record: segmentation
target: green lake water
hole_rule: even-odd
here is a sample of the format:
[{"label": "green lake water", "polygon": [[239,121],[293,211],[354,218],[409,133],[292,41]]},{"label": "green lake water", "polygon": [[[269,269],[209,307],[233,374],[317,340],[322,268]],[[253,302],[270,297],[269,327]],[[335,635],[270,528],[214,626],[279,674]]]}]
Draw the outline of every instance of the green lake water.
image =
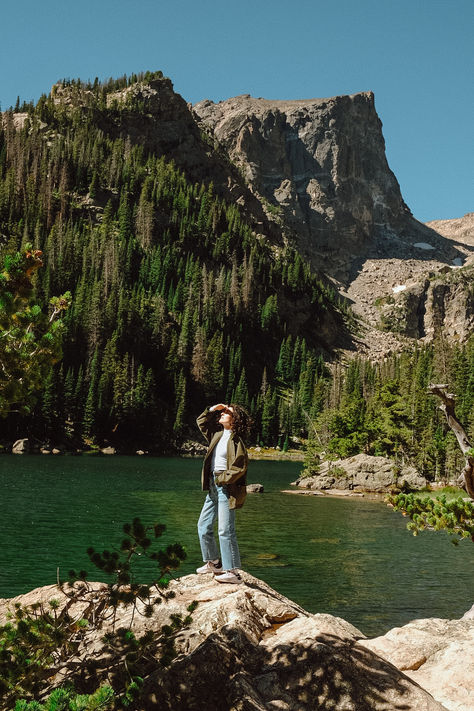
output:
[{"label": "green lake water", "polygon": [[[454,547],[446,534],[426,532],[415,538],[406,529],[406,520],[378,501],[297,496],[280,493],[297,477],[302,465],[292,462],[251,461],[248,481],[263,483],[266,493],[249,495],[243,509],[237,512],[237,528],[243,568],[312,612],[325,612],[345,618],[371,637],[419,617],[459,617],[473,604],[474,572],[474,546],[470,540]],[[200,459],[101,456],[1,456],[0,461],[0,489],[3,498],[0,555],[0,597],[10,597],[56,581],[57,571],[64,579],[71,568],[88,570],[90,579],[100,579],[85,552],[90,545],[100,550],[120,543],[122,524],[138,516],[146,523],[161,522],[168,526],[161,545],[177,541],[185,545],[188,556],[177,575],[192,573],[201,560],[196,525],[204,497],[200,487]],[[143,570],[143,576],[149,577],[152,570]]]}]

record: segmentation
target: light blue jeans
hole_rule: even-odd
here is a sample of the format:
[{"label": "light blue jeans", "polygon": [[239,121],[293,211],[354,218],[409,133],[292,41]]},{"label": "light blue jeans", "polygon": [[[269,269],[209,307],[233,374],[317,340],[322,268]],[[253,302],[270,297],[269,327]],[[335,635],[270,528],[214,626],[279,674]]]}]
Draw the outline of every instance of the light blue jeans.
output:
[{"label": "light blue jeans", "polygon": [[214,534],[214,525],[217,517],[218,521],[218,532],[223,570],[232,570],[240,567],[241,562],[235,529],[235,509],[229,509],[229,499],[226,485],[217,487],[212,474],[209,481],[209,491],[204,502],[198,523],[198,533],[202,552],[203,562],[220,558]]}]

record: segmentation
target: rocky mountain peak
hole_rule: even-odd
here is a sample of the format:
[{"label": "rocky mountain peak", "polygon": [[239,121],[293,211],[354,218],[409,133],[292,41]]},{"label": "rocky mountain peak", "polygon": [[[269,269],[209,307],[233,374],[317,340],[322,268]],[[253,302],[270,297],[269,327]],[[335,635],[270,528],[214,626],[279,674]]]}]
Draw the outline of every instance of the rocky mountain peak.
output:
[{"label": "rocky mountain peak", "polygon": [[[242,171],[252,190],[266,201],[269,213],[280,214],[286,225],[317,264],[337,278],[344,279],[348,271],[347,254],[359,254],[379,236],[401,231],[411,219],[410,213],[402,198],[397,180],[387,165],[381,122],[375,110],[373,92],[322,99],[275,101],[243,95],[215,104],[206,100],[194,106],[194,110],[204,124],[212,129],[216,137]],[[347,257],[342,261],[338,258],[342,253]]]},{"label": "rocky mountain peak", "polygon": [[[455,237],[450,227],[439,222],[424,225],[415,219],[403,199],[397,179],[388,166],[381,121],[376,112],[374,94],[369,91],[346,96],[303,100],[271,100],[242,95],[217,103],[207,100],[195,104],[194,111],[203,126],[213,134],[239,168],[252,192],[261,202],[270,220],[280,225],[285,233],[296,240],[300,250],[315,268],[328,274],[342,295],[352,303],[355,312],[365,323],[368,330],[361,348],[378,357],[399,346],[399,336],[430,339],[445,326],[462,341],[470,331],[471,310],[469,293],[461,287],[444,290],[443,314],[438,314],[439,298],[429,291],[428,282],[434,275],[468,264],[472,246],[468,240],[473,228],[466,216]],[[450,311],[458,315],[445,318]],[[394,328],[397,336],[387,333]],[[406,298],[413,291],[417,296]],[[455,307],[447,303],[456,300]]]},{"label": "rocky mountain peak", "polygon": [[[369,329],[360,347],[378,357],[397,347],[401,337],[432,339],[442,328],[463,341],[472,330],[473,307],[468,264],[474,250],[473,213],[457,221],[436,221],[424,225],[415,219],[403,199],[398,181],[387,163],[382,124],[375,107],[373,92],[303,100],[271,100],[244,94],[216,103],[206,99],[192,107],[174,90],[171,80],[156,72],[131,81],[112,81],[103,85],[63,82],[54,86],[50,95],[54,103],[90,115],[106,134],[143,145],[145,149],[174,161],[193,181],[213,182],[217,194],[240,205],[256,233],[276,246],[289,238],[318,272],[326,274]],[[451,269],[461,270],[460,276],[442,276],[442,286],[431,282]],[[23,125],[27,114],[16,114],[11,118],[16,129]],[[47,130],[47,116],[41,126]]]},{"label": "rocky mountain peak", "polygon": [[156,72],[149,77],[140,78],[125,85],[116,87],[115,83],[95,86],[78,82],[61,82],[52,86],[51,97],[55,104],[61,104],[67,108],[93,112],[96,120],[106,134],[143,145],[145,149],[173,161],[193,181],[212,182],[216,191],[228,200],[237,201],[257,232],[261,232],[274,241],[280,242],[281,232],[278,226],[269,222],[260,202],[251,192],[236,167],[230,163],[227,155],[216,142],[211,132],[202,129],[192,108],[181,95],[175,92],[172,81]]}]

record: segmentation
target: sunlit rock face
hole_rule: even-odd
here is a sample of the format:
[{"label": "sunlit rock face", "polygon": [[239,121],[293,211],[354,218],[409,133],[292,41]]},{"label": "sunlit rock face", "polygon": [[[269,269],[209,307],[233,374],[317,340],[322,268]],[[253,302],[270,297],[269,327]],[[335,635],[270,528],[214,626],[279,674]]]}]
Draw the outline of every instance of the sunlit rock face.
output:
[{"label": "sunlit rock face", "polygon": [[[421,224],[411,214],[402,197],[399,185],[387,162],[381,122],[377,114],[372,92],[326,99],[274,101],[243,95],[216,104],[209,101],[200,102],[193,108],[206,130],[211,131],[240,170],[251,190],[261,201],[269,219],[281,225],[284,233],[294,236],[300,250],[316,267],[331,277],[356,314],[372,329],[366,337],[368,351],[375,359],[399,345],[387,331],[412,339],[434,340],[441,332],[462,342],[472,333],[473,315],[471,280],[472,274],[467,265],[472,259],[472,214],[460,220]],[[437,275],[453,269],[460,271],[437,280]]]},{"label": "sunlit rock face", "polygon": [[468,711],[473,708],[474,670],[472,664],[466,664],[466,660],[471,658],[474,642],[474,615],[470,610],[461,620],[450,620],[435,618],[415,620],[399,628],[394,628],[382,636],[371,640],[361,640],[360,644],[383,657],[428,691],[451,711]]},{"label": "sunlit rock face", "polygon": [[405,285],[404,289],[380,305],[380,314],[390,328],[398,333],[416,339],[431,341],[440,337],[449,338],[459,342],[465,342],[474,331],[474,292],[472,288],[474,273],[474,261],[471,256],[469,263],[462,267],[454,266],[445,266]]},{"label": "sunlit rock face", "polygon": [[375,110],[373,93],[368,92],[325,99],[278,101],[251,98],[248,94],[216,104],[206,100],[193,107],[203,123],[212,128],[219,142],[225,146],[231,158],[241,169],[252,189],[268,201],[271,208],[280,208],[282,216],[311,250],[323,257],[342,247],[357,251],[378,233],[400,231],[411,221],[410,212],[403,201],[398,183],[387,163],[381,122]]},{"label": "sunlit rock face", "polygon": [[6,613],[17,603],[28,605],[57,600],[58,614],[67,603],[70,616],[89,620],[87,631],[71,659],[61,657],[46,683],[55,685],[63,680],[65,671],[72,668],[82,684],[86,685],[90,658],[98,659],[93,669],[94,683],[107,681],[100,642],[115,618],[117,627],[131,628],[138,638],[146,632],[158,637],[172,613],[183,613],[192,601],[198,602],[191,624],[176,639],[177,657],[166,670],[153,655],[146,658],[146,669],[140,702],[132,708],[183,711],[264,711],[268,709],[283,709],[287,711],[378,711],[446,711],[445,707],[403,673],[372,650],[362,646],[363,634],[347,621],[327,614],[311,614],[255,577],[244,572],[242,585],[218,584],[211,575],[189,575],[172,581],[170,588],[175,595],[173,599],[156,607],[152,617],[143,616],[140,607],[133,615],[130,607],[120,606],[99,631],[94,626],[94,602],[102,585],[93,582],[88,591],[83,591],[74,605],[53,584],[10,600],[0,600],[0,624],[6,621]]}]

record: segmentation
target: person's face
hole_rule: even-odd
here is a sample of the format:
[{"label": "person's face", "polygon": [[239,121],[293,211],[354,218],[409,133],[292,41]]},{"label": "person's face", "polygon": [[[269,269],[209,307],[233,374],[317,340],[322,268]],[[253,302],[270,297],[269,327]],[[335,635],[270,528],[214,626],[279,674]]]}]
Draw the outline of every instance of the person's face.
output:
[{"label": "person's face", "polygon": [[230,407],[225,409],[221,410],[221,414],[219,419],[219,423],[226,429],[230,429],[232,427],[233,417],[233,408]]}]

